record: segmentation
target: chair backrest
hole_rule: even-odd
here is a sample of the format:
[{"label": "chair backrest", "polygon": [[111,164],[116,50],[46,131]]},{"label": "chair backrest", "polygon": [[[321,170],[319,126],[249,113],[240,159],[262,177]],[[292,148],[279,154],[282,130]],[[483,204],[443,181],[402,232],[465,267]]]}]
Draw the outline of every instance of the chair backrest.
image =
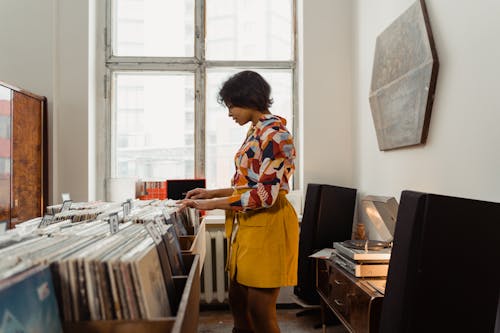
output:
[{"label": "chair backrest", "polygon": [[401,196],[388,275],[382,310],[380,332],[494,332],[499,298],[500,278],[500,220],[500,203],[490,202],[409,191],[403,191]]},{"label": "chair backrest", "polygon": [[307,257],[313,253],[316,229],[317,229],[317,224],[322,186],[321,184],[308,184],[305,199],[302,220],[300,225],[299,246],[298,269],[298,282],[294,289],[294,294],[306,302],[312,304],[319,304],[319,297],[316,290],[315,283],[315,275],[311,273],[315,271],[314,261]]},{"label": "chair backrest", "polygon": [[294,293],[303,300],[311,304],[319,304],[319,298],[316,289],[315,261],[308,256],[318,250],[324,248],[332,248],[334,241],[343,241],[351,238],[352,228],[356,198],[356,189],[323,184],[309,184],[307,188],[300,234],[299,241],[298,276],[298,284],[294,289]]},{"label": "chair backrest", "polygon": [[339,242],[351,239],[356,200],[356,196],[357,190],[352,188],[328,185],[322,187],[319,209],[314,245],[315,250],[333,247],[333,242]]}]

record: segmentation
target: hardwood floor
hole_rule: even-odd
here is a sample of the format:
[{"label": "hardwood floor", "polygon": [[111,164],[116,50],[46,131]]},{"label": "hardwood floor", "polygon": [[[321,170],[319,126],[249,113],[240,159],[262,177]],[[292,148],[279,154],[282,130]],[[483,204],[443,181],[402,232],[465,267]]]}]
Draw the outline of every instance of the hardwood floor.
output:
[{"label": "hardwood floor", "polygon": [[[319,310],[312,311],[308,311],[308,314],[296,316],[298,314],[302,314],[303,308],[278,308],[278,321],[282,333],[298,333],[313,332],[322,333],[321,324],[321,318]],[[198,333],[231,333],[233,325],[232,317],[228,307],[216,309],[201,309],[200,314],[198,330]],[[349,332],[340,324],[327,326],[326,331],[328,333],[344,333]]]}]

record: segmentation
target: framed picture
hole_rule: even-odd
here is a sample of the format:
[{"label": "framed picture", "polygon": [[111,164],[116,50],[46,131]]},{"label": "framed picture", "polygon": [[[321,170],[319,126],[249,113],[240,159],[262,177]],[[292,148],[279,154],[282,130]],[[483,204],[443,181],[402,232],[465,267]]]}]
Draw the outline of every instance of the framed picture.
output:
[{"label": "framed picture", "polygon": [[369,100],[379,148],[381,150],[388,150],[425,143],[429,126],[439,64],[424,0],[418,0],[400,16],[377,37],[374,59]]}]

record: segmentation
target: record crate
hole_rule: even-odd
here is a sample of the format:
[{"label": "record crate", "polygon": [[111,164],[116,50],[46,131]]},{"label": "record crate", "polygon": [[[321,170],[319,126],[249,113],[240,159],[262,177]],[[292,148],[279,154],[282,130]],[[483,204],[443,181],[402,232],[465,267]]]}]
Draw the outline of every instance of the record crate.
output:
[{"label": "record crate", "polygon": [[202,219],[198,228],[198,231],[195,235],[195,231],[193,227],[186,227],[188,235],[184,236],[179,236],[179,241],[181,249],[183,255],[193,255],[197,254],[200,255],[199,266],[200,264],[199,273],[201,274],[202,269],[205,258],[206,250],[206,231],[204,219]]},{"label": "record crate", "polygon": [[152,319],[130,320],[99,320],[75,322],[63,322],[63,329],[64,333],[107,333],[111,332],[130,333],[142,332],[155,333],[196,333],[198,329],[200,294],[200,254],[183,254],[184,263],[189,267],[189,272],[187,276],[174,276],[175,289],[179,291],[178,299],[180,300],[177,312],[174,316],[156,318]]}]

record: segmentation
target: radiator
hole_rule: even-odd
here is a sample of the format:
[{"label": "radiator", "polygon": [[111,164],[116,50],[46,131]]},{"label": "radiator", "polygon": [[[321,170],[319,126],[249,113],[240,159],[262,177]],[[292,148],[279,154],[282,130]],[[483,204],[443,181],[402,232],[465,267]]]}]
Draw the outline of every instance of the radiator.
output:
[{"label": "radiator", "polygon": [[200,302],[209,304],[212,303],[227,303],[228,295],[228,275],[225,269],[226,259],[227,255],[225,234],[222,228],[207,229],[206,234],[206,254],[201,277],[201,291]]}]

